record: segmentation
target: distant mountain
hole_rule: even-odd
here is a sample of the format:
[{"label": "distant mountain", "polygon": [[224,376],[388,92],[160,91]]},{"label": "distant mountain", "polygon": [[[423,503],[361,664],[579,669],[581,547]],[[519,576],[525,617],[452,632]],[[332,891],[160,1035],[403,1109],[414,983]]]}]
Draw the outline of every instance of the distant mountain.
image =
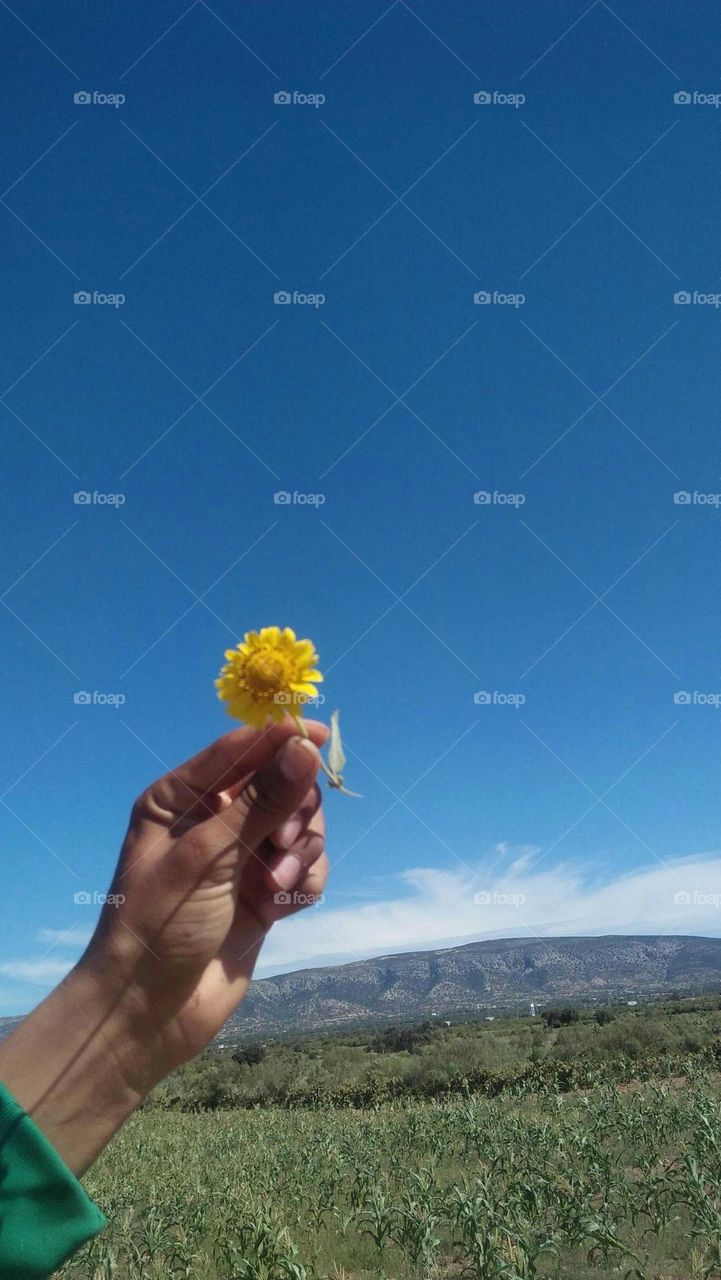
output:
[{"label": "distant mountain", "polygon": [[532,999],[541,1008],[552,1004],[644,998],[673,992],[686,995],[721,990],[721,938],[663,936],[615,936],[483,941],[445,949],[390,955],[343,965],[303,970],[252,982],[246,999],[217,1038],[225,1042],[244,1036],[268,1036],[329,1030],[392,1019],[421,1019],[434,1015],[472,1016],[499,1009],[527,1010]]},{"label": "distant mountain", "polygon": [[22,1021],[22,1017],[18,1016],[14,1017],[0,1017],[0,1042]]},{"label": "distant mountain", "polygon": [[[476,942],[445,949],[389,955],[343,965],[303,970],[251,982],[247,997],[216,1038],[219,1042],[330,1031],[393,1020],[419,1020],[433,1016],[473,1017],[499,1010],[527,1011],[532,1000],[541,1008],[561,1003],[604,1002],[676,994],[687,995],[721,991],[721,939],[677,936],[570,937],[529,940],[512,939]],[[0,1017],[0,1041],[22,1019]]]}]

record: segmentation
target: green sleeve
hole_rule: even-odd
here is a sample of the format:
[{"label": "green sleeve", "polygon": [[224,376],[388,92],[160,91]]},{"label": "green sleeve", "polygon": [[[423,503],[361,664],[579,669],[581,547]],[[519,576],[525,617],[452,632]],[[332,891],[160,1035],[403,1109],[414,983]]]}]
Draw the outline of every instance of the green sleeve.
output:
[{"label": "green sleeve", "polygon": [[4,1087],[0,1083],[0,1275],[3,1280],[45,1280],[79,1247],[102,1230],[107,1221],[45,1136]]}]

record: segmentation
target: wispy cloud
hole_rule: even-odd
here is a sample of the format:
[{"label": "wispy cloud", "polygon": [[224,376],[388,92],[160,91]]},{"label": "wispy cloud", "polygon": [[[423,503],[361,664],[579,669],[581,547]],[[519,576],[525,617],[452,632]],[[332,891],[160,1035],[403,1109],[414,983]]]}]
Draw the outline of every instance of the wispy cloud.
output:
[{"label": "wispy cloud", "polygon": [[64,930],[60,929],[45,928],[40,930],[38,936],[40,940],[50,942],[54,944],[63,944],[69,946],[86,946],[92,936],[93,928],[86,926],[73,926]]},{"label": "wispy cloud", "polygon": [[[333,906],[332,881],[327,903],[302,913],[272,931],[264,947],[258,977],[301,967],[346,962],[374,955],[447,946],[485,938],[647,933],[721,935],[721,852],[715,851],[677,858],[615,875],[598,865],[550,864],[539,847],[500,843],[476,867],[467,869],[418,867],[377,880],[374,896],[353,897],[345,905]],[[90,927],[73,925],[70,929],[43,928],[38,941],[51,944],[52,955],[0,963],[0,975],[45,987],[55,984],[66,974],[90,937]],[[69,953],[66,959],[57,958],[57,951]]]},{"label": "wispy cloud", "polygon": [[721,934],[721,853],[715,851],[676,859],[616,875],[600,874],[598,866],[550,865],[536,847],[500,845],[474,875],[464,870],[417,868],[400,873],[394,889],[372,903],[356,902],[347,907],[332,907],[332,890],[328,903],[297,916],[288,926],[272,931],[263,949],[261,975],[313,963],[323,964],[403,950],[419,950],[483,938],[595,935],[606,933],[668,933],[714,935]]},{"label": "wispy cloud", "polygon": [[72,966],[72,960],[37,959],[39,960],[16,960],[0,964],[0,972],[8,977],[41,986],[51,986],[58,982],[65,976]]}]

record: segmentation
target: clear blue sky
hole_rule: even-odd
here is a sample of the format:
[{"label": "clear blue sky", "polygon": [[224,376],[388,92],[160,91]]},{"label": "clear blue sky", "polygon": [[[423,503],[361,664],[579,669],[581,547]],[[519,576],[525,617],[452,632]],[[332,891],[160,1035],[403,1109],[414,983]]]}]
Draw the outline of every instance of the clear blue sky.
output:
[{"label": "clear blue sky", "polygon": [[[129,3],[58,5],[33,0],[0,10],[6,72],[2,84],[2,414],[5,499],[1,509],[4,731],[0,737],[4,887],[0,909],[0,1013],[28,1009],[77,954],[98,912],[72,896],[106,889],[133,796],[155,776],[230,727],[211,685],[225,649],[251,627],[288,624],[317,642],[329,708],[340,705],[351,757],[347,776],[365,799],[328,798],[333,877],[325,906],[277,932],[262,970],[477,936],[632,930],[719,933],[719,707],[702,696],[719,692],[720,509],[709,502],[674,503],[674,493],[719,494],[720,309],[698,298],[720,293],[718,109],[698,96],[719,92],[716,3],[433,2]],[[74,703],[77,691],[124,696],[124,705]],[[280,290],[325,296],[321,305],[273,302]],[[275,491],[323,496],[323,504],[274,502]],[[74,503],[75,492],[122,496],[123,503]],[[475,492],[524,496],[524,503],[474,502]],[[526,299],[475,304],[477,291]],[[125,301],[74,303],[82,290]],[[492,695],[524,695],[520,706]]]}]

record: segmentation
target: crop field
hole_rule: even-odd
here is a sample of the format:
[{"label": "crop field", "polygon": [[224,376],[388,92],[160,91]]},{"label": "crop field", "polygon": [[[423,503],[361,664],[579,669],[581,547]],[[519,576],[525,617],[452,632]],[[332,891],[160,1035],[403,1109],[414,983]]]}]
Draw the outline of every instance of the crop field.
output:
[{"label": "crop field", "polygon": [[86,1186],[110,1220],[107,1230],[59,1273],[66,1280],[146,1280],[172,1277],[205,1280],[493,1280],[591,1280],[598,1277],[632,1277],[637,1280],[717,1280],[721,1275],[721,1102],[716,1078],[700,1066],[680,1079],[623,1086],[608,1081],[586,1092],[514,1095],[384,1103],[365,1110],[332,1107],[222,1111],[186,1114],[148,1109],[136,1114],[87,1177]]}]

